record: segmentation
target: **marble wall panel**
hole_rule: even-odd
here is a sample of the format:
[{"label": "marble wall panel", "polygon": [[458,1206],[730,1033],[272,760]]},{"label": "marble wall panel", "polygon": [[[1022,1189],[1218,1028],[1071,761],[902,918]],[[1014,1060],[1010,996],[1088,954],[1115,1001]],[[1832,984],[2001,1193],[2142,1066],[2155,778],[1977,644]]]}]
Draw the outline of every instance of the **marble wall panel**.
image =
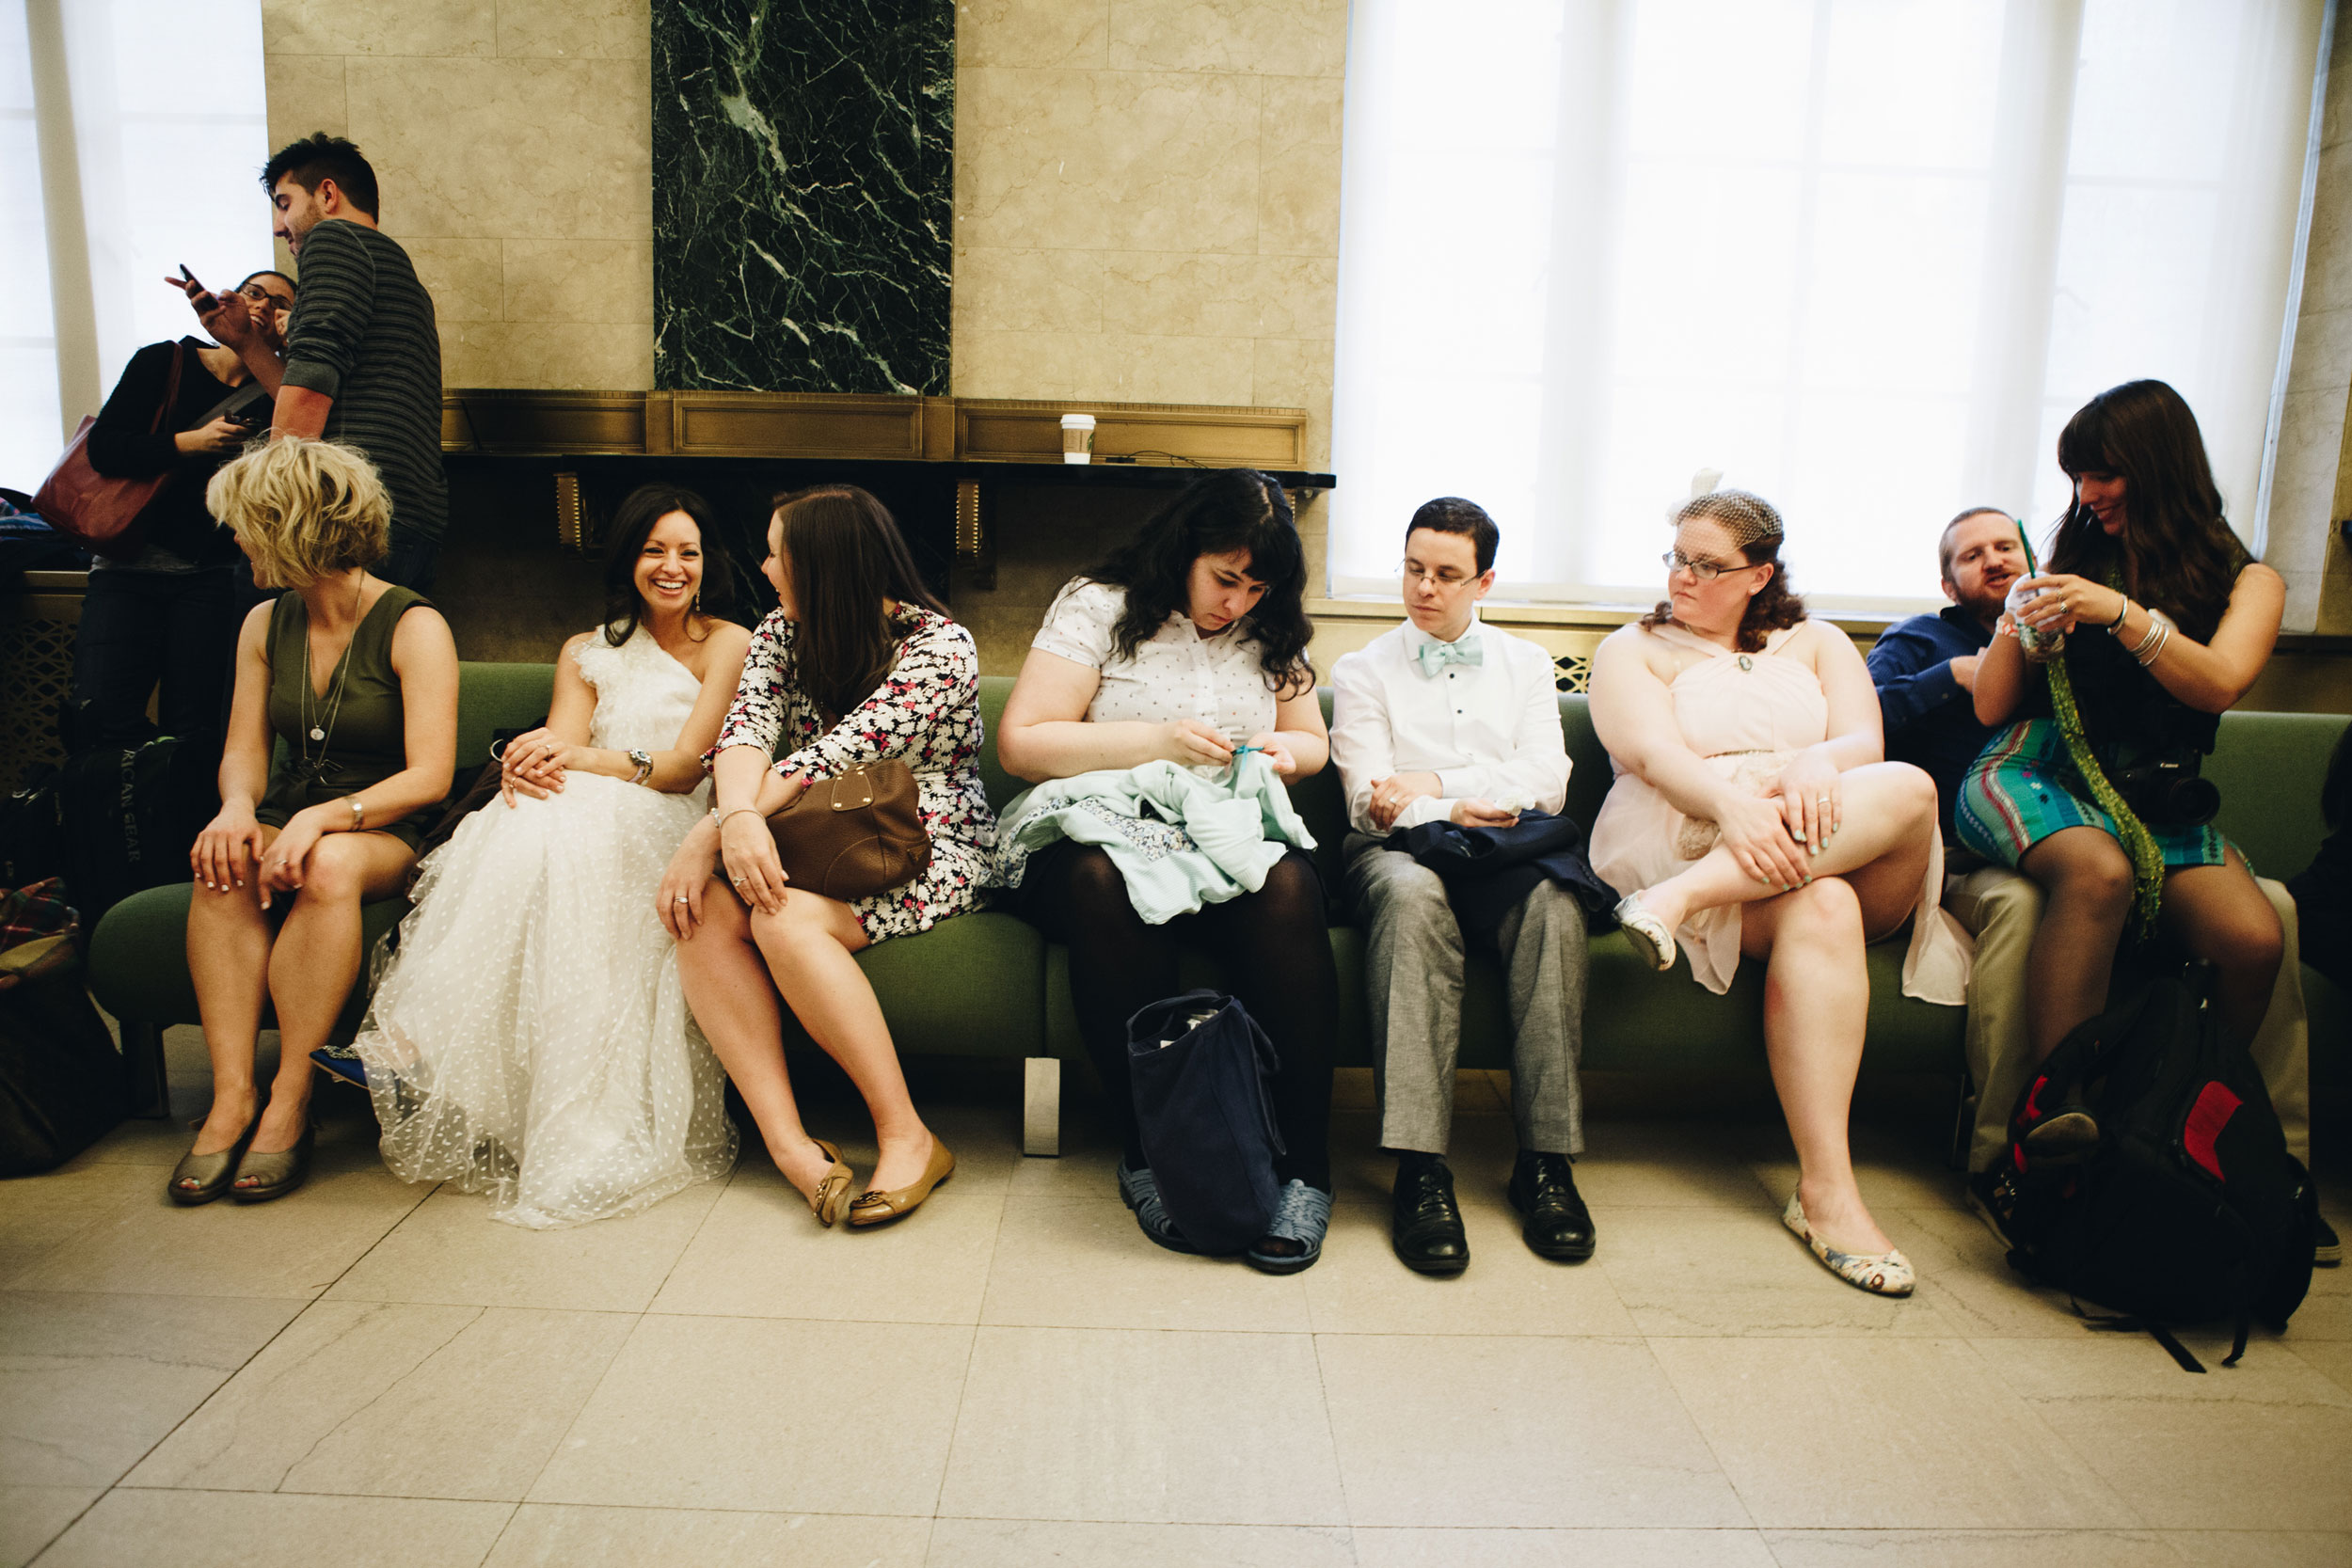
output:
[{"label": "marble wall panel", "polygon": [[1344,66],[1345,29],[1328,25],[1327,8],[1284,0],[1119,0],[1111,7],[1107,64],[1118,71],[1191,71],[1279,76],[1341,76]]},{"label": "marble wall panel", "polygon": [[959,7],[956,45],[958,69],[987,66],[1099,69],[1108,66],[1111,0],[966,0]]},{"label": "marble wall panel", "polygon": [[576,324],[627,324],[650,325],[654,318],[651,287],[653,247],[647,241],[594,239],[562,240],[509,239],[503,246],[501,315],[508,321]]},{"label": "marble wall panel", "polygon": [[263,0],[262,14],[264,55],[356,55],[423,56],[490,55],[497,52],[498,10],[496,0]]},{"label": "marble wall panel", "polygon": [[1335,74],[1327,78],[1273,78],[1264,84],[1258,215],[1259,251],[1267,253],[1335,257],[1339,224],[1343,80]]},{"label": "marble wall panel", "polygon": [[656,208],[653,220],[658,378],[662,388],[945,394],[948,387],[954,70],[954,0],[667,0],[654,14]]},{"label": "marble wall panel", "polygon": [[[1327,464],[1336,298],[1340,127],[1347,19],[1345,0],[968,0],[959,8],[953,388],[961,396],[1250,404],[1307,408],[1309,464]],[[954,603],[978,637],[984,669],[1011,673],[1054,591],[1142,515],[1085,492],[1009,492],[999,502],[996,587],[986,591],[960,578]],[[1325,509],[1311,502],[1297,519],[1318,592],[1324,569]]]},{"label": "marble wall panel", "polygon": [[383,188],[387,229],[421,234],[495,234],[501,238],[637,237],[650,225],[650,166],[645,133],[650,95],[644,66],[640,62],[546,58],[455,59],[351,57],[346,63],[350,135],[374,164]]},{"label": "marble wall panel", "polygon": [[502,56],[539,55],[635,60],[650,59],[648,0],[496,0],[496,52]]},{"label": "marble wall panel", "polygon": [[434,299],[437,322],[444,324],[496,322],[502,319],[503,273],[503,243],[496,239],[409,237],[404,242],[420,279]]},{"label": "marble wall panel", "polygon": [[447,386],[637,388],[652,384],[649,0],[262,0],[272,145],[320,130],[353,137],[375,166],[384,191],[384,229],[408,248],[437,303]]}]

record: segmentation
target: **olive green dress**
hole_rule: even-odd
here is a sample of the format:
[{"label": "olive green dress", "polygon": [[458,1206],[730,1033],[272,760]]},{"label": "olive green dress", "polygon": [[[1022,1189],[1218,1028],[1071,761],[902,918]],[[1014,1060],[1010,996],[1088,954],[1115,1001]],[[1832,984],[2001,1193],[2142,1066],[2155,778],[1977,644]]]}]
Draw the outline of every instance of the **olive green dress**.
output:
[{"label": "olive green dress", "polygon": [[[402,614],[430,602],[410,589],[393,585],[364,613],[348,648],[338,704],[336,673],[329,674],[324,698],[305,690],[308,609],[298,592],[284,593],[273,608],[264,646],[272,672],[267,718],[281,746],[255,816],[261,824],[282,829],[294,814],[312,805],[337,800],[383,781],[406,768],[405,725],[401,681],[390,661],[394,631]],[[430,826],[422,812],[394,822],[367,821],[366,829],[393,834],[415,850]],[[325,743],[308,739],[313,726],[326,730]]]}]

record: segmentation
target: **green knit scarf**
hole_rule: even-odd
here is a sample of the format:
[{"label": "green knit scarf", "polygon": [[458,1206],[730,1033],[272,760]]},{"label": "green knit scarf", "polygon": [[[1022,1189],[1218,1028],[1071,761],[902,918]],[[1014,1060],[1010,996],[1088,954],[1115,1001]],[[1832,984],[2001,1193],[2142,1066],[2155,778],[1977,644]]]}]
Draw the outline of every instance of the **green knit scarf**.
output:
[{"label": "green knit scarf", "polygon": [[[2115,823],[2118,835],[2132,863],[2134,878],[2134,916],[2137,934],[2143,939],[2153,934],[2165,872],[2163,851],[2152,833],[2112,784],[2097,758],[2084,731],[2063,654],[2041,665],[2047,680],[2053,712],[2070,757],[2098,804]],[[2028,576],[2040,575],[2030,542],[2022,538]]]}]

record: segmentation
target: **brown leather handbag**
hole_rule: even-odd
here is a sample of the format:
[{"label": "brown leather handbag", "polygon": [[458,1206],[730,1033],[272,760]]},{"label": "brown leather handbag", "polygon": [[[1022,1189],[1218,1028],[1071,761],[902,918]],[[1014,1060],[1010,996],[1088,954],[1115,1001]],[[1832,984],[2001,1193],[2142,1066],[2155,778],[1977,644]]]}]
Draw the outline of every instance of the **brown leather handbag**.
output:
[{"label": "brown leather handbag", "polygon": [[[175,477],[172,468],[146,478],[114,478],[97,473],[87,456],[87,437],[96,420],[86,416],[57,464],[33,498],[33,509],[60,532],[80,540],[87,548],[114,559],[129,559],[140,553],[145,542],[138,521]],[[166,391],[151,423],[151,434],[160,434],[176,399],[186,352],[184,342],[175,342]]]},{"label": "brown leather handbag", "polygon": [[886,758],[858,766],[836,777],[813,783],[798,798],[767,818],[782,866],[791,886],[846,902],[870,896],[912,880],[929,865],[933,845],[920,818],[918,788],[913,772],[902,760]]}]

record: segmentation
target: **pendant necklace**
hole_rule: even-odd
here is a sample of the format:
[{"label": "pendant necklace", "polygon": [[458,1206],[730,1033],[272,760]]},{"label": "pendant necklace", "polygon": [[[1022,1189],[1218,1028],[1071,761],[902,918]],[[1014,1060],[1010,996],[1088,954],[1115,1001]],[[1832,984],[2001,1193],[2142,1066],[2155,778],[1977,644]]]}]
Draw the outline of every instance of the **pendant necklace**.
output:
[{"label": "pendant necklace", "polygon": [[[361,572],[355,595],[352,637],[338,662],[334,682],[322,716],[314,711],[315,691],[310,656],[310,640],[306,620],[301,696],[298,712],[306,729],[306,737],[301,749],[301,768],[316,776],[324,773],[328,761],[324,745],[338,717],[359,626],[358,606],[364,594],[365,572]],[[310,743],[323,743],[315,765],[310,755]]]}]

